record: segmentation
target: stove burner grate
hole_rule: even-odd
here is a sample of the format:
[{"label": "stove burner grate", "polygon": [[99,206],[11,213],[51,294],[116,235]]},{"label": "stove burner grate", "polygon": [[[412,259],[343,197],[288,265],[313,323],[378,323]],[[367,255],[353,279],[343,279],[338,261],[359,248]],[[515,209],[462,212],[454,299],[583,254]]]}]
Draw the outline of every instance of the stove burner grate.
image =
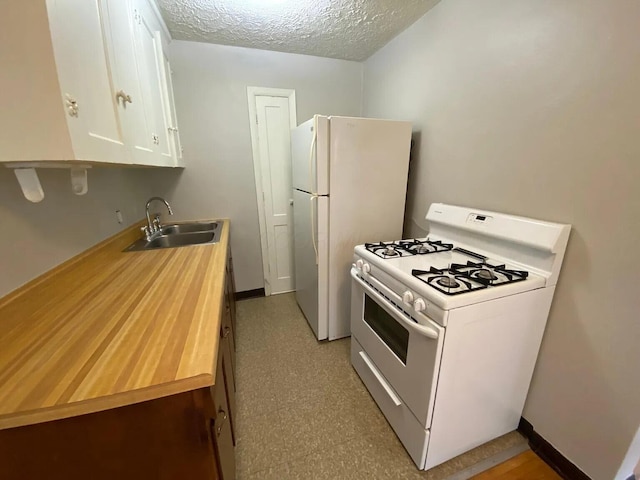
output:
[{"label": "stove burner grate", "polygon": [[507,269],[505,265],[493,265],[485,263],[481,263],[467,262],[467,265],[455,264],[451,264],[450,269],[460,274],[487,285],[496,286],[524,280],[529,276],[527,271]]},{"label": "stove burner grate", "polygon": [[468,278],[450,269],[438,269],[431,267],[428,271],[416,269],[412,269],[412,275],[428,285],[448,295],[455,295],[486,288],[488,286],[475,282]]},{"label": "stove burner grate", "polygon": [[413,255],[421,255],[446,251],[449,251],[453,249],[453,244],[445,243],[438,240],[429,240],[428,238],[424,240],[415,239],[411,240],[402,240],[397,242],[398,246]]},{"label": "stove burner grate", "polygon": [[417,255],[421,255],[449,251],[453,249],[453,244],[445,243],[438,240],[427,240],[414,239],[412,240],[403,240],[391,242],[365,243],[365,248],[369,251],[382,258],[393,258]]},{"label": "stove burner grate", "polygon": [[432,287],[448,295],[454,295],[473,291],[489,287],[503,285],[525,280],[528,276],[528,272],[519,270],[507,269],[505,265],[494,265],[482,263],[467,262],[466,265],[453,263],[447,269],[438,269],[431,267],[429,271],[413,269],[412,275]]},{"label": "stove burner grate", "polygon": [[378,243],[365,243],[365,248],[369,251],[384,259],[391,258],[395,258],[401,256],[407,256],[403,254],[403,250],[396,244],[392,242],[380,242]]}]

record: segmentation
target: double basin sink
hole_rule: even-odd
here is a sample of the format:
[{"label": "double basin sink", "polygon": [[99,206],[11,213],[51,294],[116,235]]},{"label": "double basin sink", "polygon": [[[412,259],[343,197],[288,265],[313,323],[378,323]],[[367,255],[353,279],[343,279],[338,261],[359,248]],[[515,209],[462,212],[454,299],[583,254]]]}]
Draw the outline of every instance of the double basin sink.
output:
[{"label": "double basin sink", "polygon": [[189,222],[162,226],[158,233],[153,235],[151,239],[141,238],[125,249],[125,251],[138,251],[151,250],[217,243],[220,239],[221,229],[219,222]]}]

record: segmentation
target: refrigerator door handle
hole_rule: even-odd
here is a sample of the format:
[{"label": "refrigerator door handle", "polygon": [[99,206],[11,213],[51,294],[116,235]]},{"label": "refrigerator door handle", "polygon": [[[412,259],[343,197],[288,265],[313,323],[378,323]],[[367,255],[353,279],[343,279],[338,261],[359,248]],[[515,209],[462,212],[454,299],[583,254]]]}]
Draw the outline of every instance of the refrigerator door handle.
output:
[{"label": "refrigerator door handle", "polygon": [[319,263],[318,247],[316,243],[316,238],[315,240],[316,232],[314,214],[314,203],[313,205],[314,200],[317,200],[318,196],[315,194],[311,194],[310,199],[310,204],[311,216],[310,214],[311,222],[311,236],[313,248],[314,248],[316,265],[320,264]]},{"label": "refrigerator door handle", "polygon": [[314,157],[315,148],[317,143],[317,115],[314,115],[313,127],[313,133],[312,140],[310,148],[309,157],[309,187],[311,195],[317,195],[317,177],[316,180],[316,185],[314,189],[314,187],[313,157]]}]

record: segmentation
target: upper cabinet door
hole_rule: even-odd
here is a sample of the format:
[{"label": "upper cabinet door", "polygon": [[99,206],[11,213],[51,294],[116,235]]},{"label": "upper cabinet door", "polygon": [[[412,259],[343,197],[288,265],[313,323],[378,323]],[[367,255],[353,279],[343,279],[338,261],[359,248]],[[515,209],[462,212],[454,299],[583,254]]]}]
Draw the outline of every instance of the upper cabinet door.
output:
[{"label": "upper cabinet door", "polygon": [[156,163],[173,167],[175,163],[169,144],[169,130],[165,119],[164,106],[165,100],[163,92],[162,73],[164,66],[159,60],[158,51],[162,51],[162,44],[155,16],[146,0],[133,1],[134,17],[134,40],[137,68],[140,81],[144,87],[142,93],[146,114],[148,126],[156,154],[155,159]]},{"label": "upper cabinet door", "polygon": [[[163,86],[163,99],[165,122],[169,136],[169,144],[172,156],[176,166],[183,166],[182,155],[182,148],[180,140],[174,97],[172,77],[173,73],[171,69],[170,63],[163,44],[159,42],[156,44],[161,47],[158,52],[159,63],[162,65],[161,72],[161,83]],[[156,37],[160,34],[156,32]]]},{"label": "upper cabinet door", "polygon": [[47,9],[54,53],[63,106],[70,135],[74,159],[106,162],[127,163],[127,153],[117,112],[116,100],[112,86],[106,47],[105,34],[101,20],[101,2],[97,0],[47,0]]},{"label": "upper cabinet door", "polygon": [[117,102],[118,111],[123,127],[124,136],[130,151],[132,164],[151,165],[156,163],[156,155],[147,108],[143,91],[144,84],[139,74],[136,51],[134,43],[134,12],[129,0],[101,0],[103,7],[104,21],[106,29],[110,54],[110,62],[114,88],[117,95]]}]

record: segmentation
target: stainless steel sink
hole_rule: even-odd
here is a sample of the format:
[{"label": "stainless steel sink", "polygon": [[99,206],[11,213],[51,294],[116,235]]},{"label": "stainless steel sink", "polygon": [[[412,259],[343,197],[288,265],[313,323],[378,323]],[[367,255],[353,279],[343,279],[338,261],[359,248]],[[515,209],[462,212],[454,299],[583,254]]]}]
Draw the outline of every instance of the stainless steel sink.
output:
[{"label": "stainless steel sink", "polygon": [[164,226],[160,229],[163,235],[168,235],[189,233],[196,232],[212,232],[218,228],[218,222],[195,222],[191,223],[186,223],[176,224]]},{"label": "stainless steel sink", "polygon": [[141,238],[125,249],[125,252],[151,250],[217,243],[220,239],[221,230],[217,222],[201,223],[188,223],[171,225],[163,227],[158,234],[154,235],[151,239]]}]

